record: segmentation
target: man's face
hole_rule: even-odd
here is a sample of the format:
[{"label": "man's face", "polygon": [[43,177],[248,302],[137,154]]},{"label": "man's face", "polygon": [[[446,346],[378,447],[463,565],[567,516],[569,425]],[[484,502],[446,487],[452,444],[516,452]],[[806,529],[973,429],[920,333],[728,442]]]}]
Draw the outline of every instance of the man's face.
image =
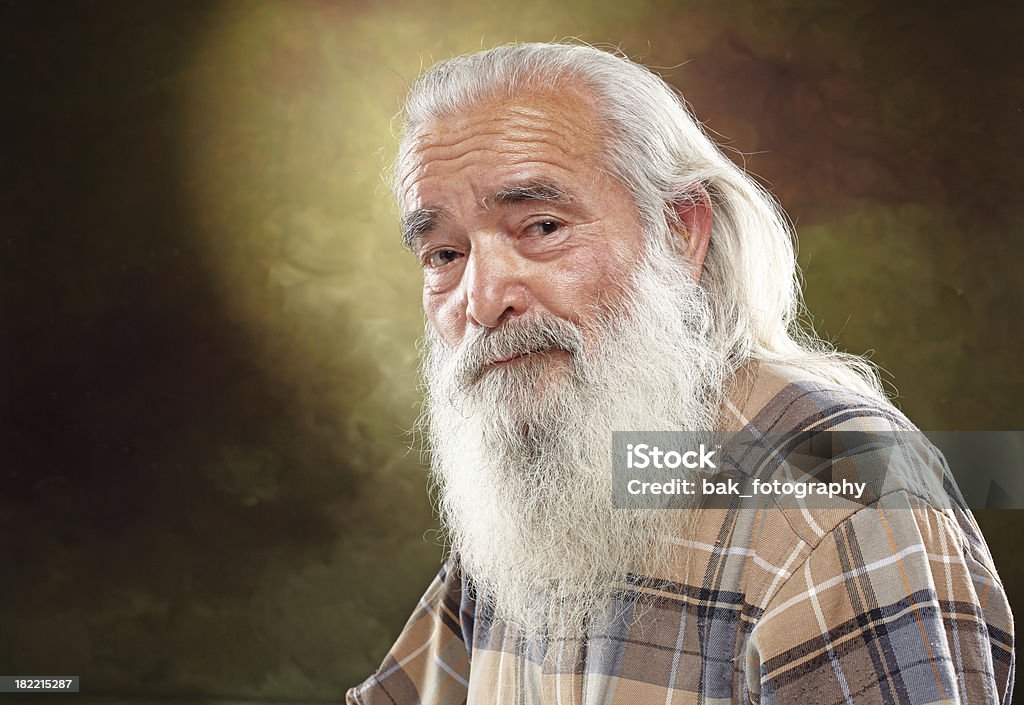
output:
[{"label": "man's face", "polygon": [[424,306],[429,320],[424,351],[425,412],[441,516],[462,566],[484,603],[525,634],[541,634],[554,625],[565,634],[578,633],[589,616],[607,604],[627,570],[655,576],[666,553],[658,549],[673,520],[670,512],[613,508],[608,450],[613,430],[700,430],[713,427],[725,365],[711,339],[711,310],[693,274],[694,258],[645,230],[629,191],[605,171],[602,142],[595,115],[580,96],[547,93],[485,103],[421,131],[403,159],[406,170],[400,184],[404,237],[424,265]]},{"label": "man's face", "polygon": [[[623,295],[622,284],[641,256],[643,229],[630,192],[602,168],[602,141],[594,111],[576,93],[537,93],[510,100],[490,101],[424,131],[410,155],[409,169],[400,183],[406,238],[424,268],[423,306],[430,322],[447,346],[457,348],[465,337],[512,322],[554,317],[582,325],[598,305],[616,301]],[[565,353],[551,351],[490,362],[492,368],[530,364],[549,365]]]}]

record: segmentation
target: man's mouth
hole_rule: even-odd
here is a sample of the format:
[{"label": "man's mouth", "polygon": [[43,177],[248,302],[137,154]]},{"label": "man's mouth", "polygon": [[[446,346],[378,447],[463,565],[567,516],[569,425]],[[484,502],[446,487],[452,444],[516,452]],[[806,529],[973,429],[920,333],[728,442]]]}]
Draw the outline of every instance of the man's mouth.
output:
[{"label": "man's mouth", "polygon": [[534,351],[528,351],[520,353],[517,353],[507,357],[491,361],[487,366],[500,366],[515,362],[546,351],[539,350]]},{"label": "man's mouth", "polygon": [[517,363],[531,358],[535,358],[539,356],[550,355],[557,353],[566,351],[556,347],[546,347],[518,352],[491,361],[485,365],[485,369],[491,369]]}]

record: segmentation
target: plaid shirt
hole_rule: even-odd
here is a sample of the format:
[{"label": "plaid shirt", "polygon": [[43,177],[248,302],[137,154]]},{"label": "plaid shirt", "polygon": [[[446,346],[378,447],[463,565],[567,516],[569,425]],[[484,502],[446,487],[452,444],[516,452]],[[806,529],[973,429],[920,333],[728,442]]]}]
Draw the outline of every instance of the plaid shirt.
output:
[{"label": "plaid shirt", "polygon": [[[899,487],[865,507],[813,509],[802,507],[700,509],[695,528],[673,542],[677,575],[629,578],[621,587],[616,621],[591,624],[584,639],[525,643],[473,601],[470,583],[454,556],[444,564],[376,674],[346,694],[349,705],[495,703],[626,703],[631,704],[806,703],[1011,703],[1014,667],[1012,619],[1005,593],[976,522],[952,486],[949,499],[938,502]],[[778,365],[759,365],[735,379],[724,407],[732,428],[776,432],[807,430],[905,430],[914,428],[897,410],[832,386],[800,380]]]}]

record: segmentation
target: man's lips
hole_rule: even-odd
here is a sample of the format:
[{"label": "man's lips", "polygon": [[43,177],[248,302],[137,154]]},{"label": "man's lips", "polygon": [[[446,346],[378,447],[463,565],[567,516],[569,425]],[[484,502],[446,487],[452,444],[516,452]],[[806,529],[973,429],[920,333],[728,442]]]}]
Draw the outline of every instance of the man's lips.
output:
[{"label": "man's lips", "polygon": [[489,363],[489,366],[494,366],[506,364],[536,354],[543,351],[528,351],[530,352],[518,353],[505,358],[495,360]]},{"label": "man's lips", "polygon": [[544,349],[539,349],[516,353],[506,357],[494,360],[488,363],[487,366],[497,366],[506,364],[532,356],[547,353],[556,352],[559,350],[552,348],[542,348]]}]

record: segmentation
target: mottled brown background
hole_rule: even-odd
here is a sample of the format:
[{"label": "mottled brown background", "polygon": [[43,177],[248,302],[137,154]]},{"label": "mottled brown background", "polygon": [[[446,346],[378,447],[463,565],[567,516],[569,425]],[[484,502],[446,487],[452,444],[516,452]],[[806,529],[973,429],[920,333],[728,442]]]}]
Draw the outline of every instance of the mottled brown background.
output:
[{"label": "mottled brown background", "polygon": [[[664,72],[728,149],[775,191],[797,224],[810,308],[820,329],[850,351],[865,352],[891,373],[901,407],[925,429],[1023,429],[1021,364],[1024,86],[1021,4],[842,2],[469,2],[239,2],[2,3],[2,37],[2,399],[0,459],[0,674],[80,674],[85,693],[121,696],[329,702],[374,668],[436,568],[440,552],[418,456],[407,451],[417,400],[414,343],[421,328],[417,267],[398,245],[393,211],[379,175],[394,146],[389,122],[407,85],[425,62],[499,42],[576,37],[614,45]],[[980,517],[1018,611],[1024,610],[1020,512],[987,512]]]}]

